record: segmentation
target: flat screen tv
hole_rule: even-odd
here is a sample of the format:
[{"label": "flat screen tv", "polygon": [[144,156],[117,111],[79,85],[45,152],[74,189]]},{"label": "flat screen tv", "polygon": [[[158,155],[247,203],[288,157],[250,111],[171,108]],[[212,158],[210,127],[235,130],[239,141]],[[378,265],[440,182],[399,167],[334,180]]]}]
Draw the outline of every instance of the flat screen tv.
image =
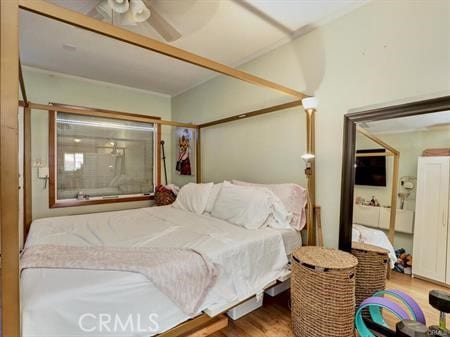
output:
[{"label": "flat screen tv", "polygon": [[[386,186],[386,156],[375,156],[356,156],[356,168],[355,183],[356,185],[373,186]],[[357,150],[357,154],[372,153],[383,153],[386,151],[383,149],[370,149],[368,150]]]}]

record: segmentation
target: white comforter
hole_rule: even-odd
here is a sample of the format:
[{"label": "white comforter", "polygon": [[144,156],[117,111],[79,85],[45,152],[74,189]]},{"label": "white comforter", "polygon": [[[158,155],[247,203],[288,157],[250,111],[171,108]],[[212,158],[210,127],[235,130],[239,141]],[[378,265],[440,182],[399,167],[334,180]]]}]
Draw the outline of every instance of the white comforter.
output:
[{"label": "white comforter", "polygon": [[369,244],[383,248],[389,250],[390,265],[392,270],[397,260],[394,248],[392,244],[389,240],[387,236],[383,231],[376,229],[369,228],[358,224],[353,224],[352,235],[352,241],[355,241]]},{"label": "white comforter", "polygon": [[[88,246],[103,245],[121,247],[165,247],[192,248],[206,255],[217,266],[219,273],[218,281],[208,295],[200,310],[217,308],[260,292],[269,283],[283,274],[287,265],[286,253],[280,232],[272,229],[248,230],[211,217],[195,215],[169,206],[125,211],[43,219],[34,222],[26,245],[49,244]],[[80,336],[149,336],[165,331],[189,318],[147,279],[139,274],[127,272],[80,270],[28,269],[23,271],[21,279],[22,295],[22,332],[24,337],[37,336],[49,337]],[[114,323],[126,321],[130,316],[133,324],[125,326],[128,330],[124,331],[119,323],[119,329],[114,329]],[[108,323],[108,317],[112,318],[112,322]]]}]

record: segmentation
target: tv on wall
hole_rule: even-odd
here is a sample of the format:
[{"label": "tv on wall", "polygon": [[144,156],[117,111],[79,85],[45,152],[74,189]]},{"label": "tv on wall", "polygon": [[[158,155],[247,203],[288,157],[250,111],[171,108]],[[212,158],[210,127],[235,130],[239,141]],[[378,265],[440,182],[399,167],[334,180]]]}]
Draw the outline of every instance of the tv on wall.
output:
[{"label": "tv on wall", "polygon": [[[386,186],[386,156],[382,155],[378,156],[376,155],[371,156],[356,156],[356,164],[355,185],[374,186]],[[385,153],[385,149],[370,149],[366,150],[357,150],[357,154],[372,153],[378,153],[382,154]]]}]

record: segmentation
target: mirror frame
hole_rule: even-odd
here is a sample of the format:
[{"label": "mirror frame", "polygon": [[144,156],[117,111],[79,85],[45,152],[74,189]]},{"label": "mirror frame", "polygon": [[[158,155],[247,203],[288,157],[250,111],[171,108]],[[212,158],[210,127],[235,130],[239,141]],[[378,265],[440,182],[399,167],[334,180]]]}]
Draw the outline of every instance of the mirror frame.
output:
[{"label": "mirror frame", "polygon": [[344,128],[342,164],[341,194],[340,213],[339,244],[339,249],[350,252],[352,243],[353,208],[354,192],[355,170],[355,157],[356,127],[357,123],[384,120],[412,116],[425,114],[442,111],[450,110],[450,95],[436,98],[395,105],[365,110],[349,113],[344,116]]}]

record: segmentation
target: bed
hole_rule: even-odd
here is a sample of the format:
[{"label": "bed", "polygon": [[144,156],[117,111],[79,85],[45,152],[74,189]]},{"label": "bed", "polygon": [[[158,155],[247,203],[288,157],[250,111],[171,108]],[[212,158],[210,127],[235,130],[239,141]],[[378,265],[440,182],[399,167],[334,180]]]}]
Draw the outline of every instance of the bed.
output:
[{"label": "bed", "polygon": [[[300,233],[294,230],[266,228],[255,230],[246,229],[207,215],[200,215],[170,206],[162,206],[115,212],[48,218],[34,221],[25,247],[51,244],[78,246],[157,247],[192,248],[207,256],[218,269],[218,279],[201,305],[199,311],[218,312],[263,291],[267,286],[286,273],[288,266],[288,255],[302,243]],[[141,274],[121,271],[66,269],[32,268],[23,270],[21,276],[22,333],[23,337],[40,336],[151,336],[161,333],[189,319],[183,311]],[[144,327],[140,333],[133,329],[128,332],[121,330],[115,332],[100,328],[98,318],[104,313],[124,319],[131,314],[134,320],[146,321],[152,314],[158,328],[150,331]]]},{"label": "bed", "polygon": [[386,234],[381,230],[370,228],[357,224],[353,224],[352,233],[352,241],[360,242],[369,244],[383,248],[389,250],[390,265],[392,270],[397,259],[395,250],[392,244],[389,240]]}]

